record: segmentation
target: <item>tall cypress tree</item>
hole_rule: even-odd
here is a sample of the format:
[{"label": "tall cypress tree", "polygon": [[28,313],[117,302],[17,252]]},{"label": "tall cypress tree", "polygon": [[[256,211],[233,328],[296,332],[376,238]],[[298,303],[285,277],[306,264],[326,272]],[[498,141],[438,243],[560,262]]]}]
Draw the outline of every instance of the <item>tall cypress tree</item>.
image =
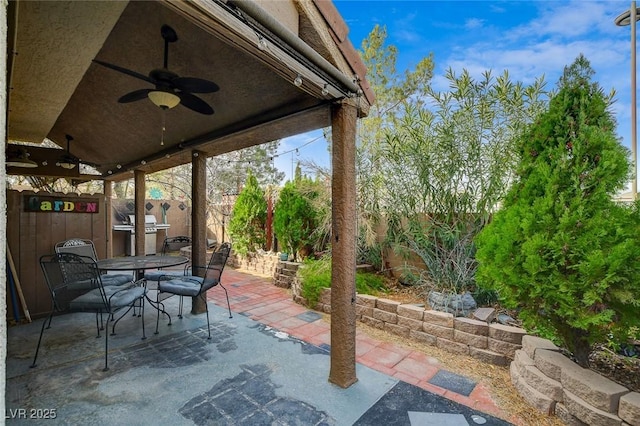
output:
[{"label": "tall cypress tree", "polygon": [[614,134],[615,121],[609,109],[613,96],[606,96],[598,84],[591,81],[594,72],[586,58],[580,55],[571,66],[566,67],[548,109],[524,133],[518,143],[520,158],[519,172],[500,210],[476,239],[478,263],[477,282],[482,286],[497,290],[506,305],[519,309],[526,328],[536,330],[544,336],[555,338],[571,351],[579,365],[588,366],[588,356],[593,343],[605,341],[606,335],[640,323],[640,271],[639,216],[636,206],[623,206],[612,201],[612,196],[623,187],[629,175],[628,151],[619,142]]}]

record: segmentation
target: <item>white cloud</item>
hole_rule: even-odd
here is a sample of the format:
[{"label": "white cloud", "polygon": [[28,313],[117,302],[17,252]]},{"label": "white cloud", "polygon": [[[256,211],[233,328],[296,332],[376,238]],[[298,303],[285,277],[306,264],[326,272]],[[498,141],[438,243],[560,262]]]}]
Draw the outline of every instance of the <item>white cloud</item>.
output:
[{"label": "white cloud", "polygon": [[464,28],[467,30],[472,30],[477,29],[483,27],[485,21],[481,19],[475,18],[470,18],[465,21]]}]

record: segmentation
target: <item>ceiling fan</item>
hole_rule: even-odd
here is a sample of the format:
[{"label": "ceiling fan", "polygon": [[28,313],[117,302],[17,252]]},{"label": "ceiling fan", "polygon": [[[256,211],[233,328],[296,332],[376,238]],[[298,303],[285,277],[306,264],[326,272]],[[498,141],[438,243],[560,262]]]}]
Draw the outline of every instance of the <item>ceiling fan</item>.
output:
[{"label": "ceiling fan", "polygon": [[146,76],[137,72],[109,63],[94,59],[93,62],[116,71],[147,82],[152,84],[156,87],[136,90],[120,97],[117,102],[126,103],[137,101],[148,97],[154,104],[165,110],[172,108],[179,104],[199,113],[209,115],[214,113],[213,108],[203,100],[192,93],[213,93],[219,90],[218,85],[211,81],[193,77],[181,77],[168,69],[168,51],[169,43],[177,42],[178,38],[174,29],[165,24],[161,28],[161,35],[164,40],[164,57],[163,68],[154,69]]},{"label": "ceiling fan", "polygon": [[63,168],[70,170],[76,167],[76,165],[83,164],[96,168],[99,166],[97,164],[84,161],[75,156],[70,153],[70,142],[75,139],[70,135],[66,134],[65,137],[67,141],[67,145],[65,153],[56,161],[56,165]]}]

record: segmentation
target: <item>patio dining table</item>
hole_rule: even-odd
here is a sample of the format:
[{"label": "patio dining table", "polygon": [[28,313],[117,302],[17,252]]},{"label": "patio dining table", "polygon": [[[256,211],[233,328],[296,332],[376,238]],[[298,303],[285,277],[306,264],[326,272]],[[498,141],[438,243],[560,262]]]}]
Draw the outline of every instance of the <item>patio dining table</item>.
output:
[{"label": "patio dining table", "polygon": [[155,269],[172,267],[188,263],[189,258],[182,256],[149,255],[151,256],[131,256],[103,259],[96,262],[99,269],[105,271],[134,271],[136,281],[140,279],[144,278],[144,271],[148,269]]}]

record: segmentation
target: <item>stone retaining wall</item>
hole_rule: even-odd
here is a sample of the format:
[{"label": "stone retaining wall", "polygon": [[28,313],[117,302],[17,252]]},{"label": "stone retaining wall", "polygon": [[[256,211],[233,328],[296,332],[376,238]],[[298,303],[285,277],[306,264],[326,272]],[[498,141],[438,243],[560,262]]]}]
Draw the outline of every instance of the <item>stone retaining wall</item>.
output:
[{"label": "stone retaining wall", "polygon": [[548,340],[533,336],[527,335],[522,338],[522,349],[516,351],[514,361],[510,364],[511,380],[522,397],[531,405],[543,412],[556,415],[568,425],[627,425],[640,426],[640,393],[630,391],[626,388],[588,369],[582,368],[561,353],[559,348]]},{"label": "stone retaining wall", "polygon": [[274,253],[249,253],[245,256],[232,252],[227,262],[230,266],[246,270],[251,272],[255,272],[262,275],[272,275],[279,261],[279,256]]},{"label": "stone retaining wall", "polygon": [[[598,425],[640,426],[640,393],[634,392],[588,369],[582,368],[561,353],[559,348],[548,340],[526,334],[524,329],[455,316],[444,312],[428,310],[423,307],[367,295],[356,295],[356,314],[359,321],[379,329],[452,352],[468,355],[484,362],[497,365],[510,365],[511,380],[520,395],[531,405],[541,411],[550,415],[554,414],[568,425]],[[270,255],[270,260],[257,260],[258,255],[244,261],[239,260],[236,266],[266,274],[273,272],[274,284],[281,287],[292,288],[294,301],[306,305],[306,300],[301,296],[300,283],[295,276],[300,263],[279,261],[277,255]],[[331,289],[323,289],[315,309],[327,313],[331,313]]]}]

